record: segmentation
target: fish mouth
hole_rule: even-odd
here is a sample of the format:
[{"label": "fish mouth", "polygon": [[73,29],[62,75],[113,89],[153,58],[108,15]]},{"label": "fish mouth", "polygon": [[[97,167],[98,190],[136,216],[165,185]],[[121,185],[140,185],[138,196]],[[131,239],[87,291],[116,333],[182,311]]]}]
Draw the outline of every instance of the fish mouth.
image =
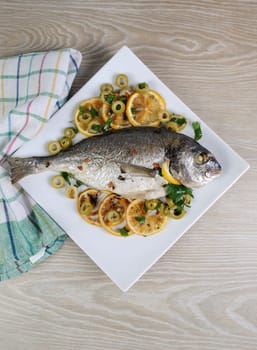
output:
[{"label": "fish mouth", "polygon": [[207,178],[214,178],[220,176],[222,172],[222,168],[220,164],[216,163],[216,166],[213,168],[207,171],[206,172],[205,174]]}]

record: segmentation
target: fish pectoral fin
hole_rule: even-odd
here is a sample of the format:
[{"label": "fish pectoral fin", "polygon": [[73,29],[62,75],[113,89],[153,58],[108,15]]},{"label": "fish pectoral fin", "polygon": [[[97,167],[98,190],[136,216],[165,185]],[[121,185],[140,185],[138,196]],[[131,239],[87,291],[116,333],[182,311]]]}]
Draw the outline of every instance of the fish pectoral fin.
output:
[{"label": "fish pectoral fin", "polygon": [[122,174],[129,174],[134,176],[149,177],[147,178],[151,177],[154,178],[156,174],[156,172],[154,169],[150,169],[145,167],[131,164],[125,163],[120,163],[120,170]]}]

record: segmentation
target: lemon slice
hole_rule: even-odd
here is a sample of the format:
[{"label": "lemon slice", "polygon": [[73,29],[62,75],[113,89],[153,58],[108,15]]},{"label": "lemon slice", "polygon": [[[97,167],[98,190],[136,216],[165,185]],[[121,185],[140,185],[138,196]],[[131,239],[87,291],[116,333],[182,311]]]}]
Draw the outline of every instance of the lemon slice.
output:
[{"label": "lemon slice", "polygon": [[169,168],[170,162],[171,161],[167,160],[163,162],[161,168],[162,175],[168,182],[173,184],[176,185],[180,185],[181,183],[173,177],[172,176],[170,173]]},{"label": "lemon slice", "polygon": [[101,226],[101,224],[99,220],[98,211],[100,205],[102,200],[111,192],[107,191],[102,191],[91,188],[89,188],[79,194],[77,201],[77,208],[80,215],[83,219],[89,223],[97,226]]},{"label": "lemon slice", "polygon": [[112,234],[116,236],[128,236],[134,233],[126,227],[126,211],[130,202],[129,200],[122,197],[116,194],[112,193],[107,196],[107,197],[103,199],[99,207],[98,214],[100,222],[102,226],[107,232]]},{"label": "lemon slice", "polygon": [[142,236],[148,236],[160,232],[164,228],[168,221],[168,217],[163,214],[162,211],[157,209],[153,210],[146,210],[145,204],[145,200],[141,199],[135,199],[128,206],[126,214],[126,218],[127,224],[131,231],[135,232],[135,234]]},{"label": "lemon slice", "polygon": [[103,104],[103,100],[99,97],[94,97],[81,102],[75,113],[74,118],[74,122],[78,130],[82,135],[87,136],[91,136],[102,133],[102,129],[104,122],[102,119],[101,112]]},{"label": "lemon slice", "polygon": [[164,98],[157,92],[153,90],[148,90],[144,92],[134,92],[129,98],[126,105],[126,114],[130,123],[134,126],[149,126],[158,127],[160,123],[159,115],[161,111],[166,110],[166,104]]}]

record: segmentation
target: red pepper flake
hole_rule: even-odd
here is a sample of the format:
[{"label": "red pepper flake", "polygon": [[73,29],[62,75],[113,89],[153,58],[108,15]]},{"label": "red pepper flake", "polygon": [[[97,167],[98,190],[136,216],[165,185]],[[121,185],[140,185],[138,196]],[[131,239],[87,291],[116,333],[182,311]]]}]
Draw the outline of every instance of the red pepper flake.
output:
[{"label": "red pepper flake", "polygon": [[153,168],[155,169],[159,169],[160,167],[159,163],[155,162],[153,164]]},{"label": "red pepper flake", "polygon": [[131,148],[129,152],[131,156],[133,156],[137,153],[136,152],[135,148]]},{"label": "red pepper flake", "polygon": [[77,166],[77,167],[81,172],[83,170],[83,166],[79,166],[81,165]]},{"label": "red pepper flake", "polygon": [[84,159],[83,162],[84,163],[88,164],[87,163],[92,159],[89,157],[88,157]]},{"label": "red pepper flake", "polygon": [[109,182],[107,186],[112,190],[116,189],[115,188],[115,184],[114,186],[113,182]]}]

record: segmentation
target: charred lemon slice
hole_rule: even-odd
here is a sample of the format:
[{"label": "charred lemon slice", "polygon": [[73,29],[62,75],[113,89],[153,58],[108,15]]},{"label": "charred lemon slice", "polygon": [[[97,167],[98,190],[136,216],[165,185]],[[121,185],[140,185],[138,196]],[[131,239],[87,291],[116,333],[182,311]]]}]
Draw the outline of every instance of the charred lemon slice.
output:
[{"label": "charred lemon slice", "polygon": [[129,204],[129,200],[122,197],[113,193],[104,198],[100,205],[98,213],[100,223],[105,230],[110,233],[117,236],[128,236],[134,233],[130,229],[126,227],[126,212]]},{"label": "charred lemon slice", "polygon": [[168,220],[167,216],[164,215],[161,210],[157,209],[152,210],[148,210],[145,205],[145,200],[140,199],[136,199],[130,203],[127,209],[126,218],[128,227],[138,235],[143,236],[148,236],[160,232],[165,226]]},{"label": "charred lemon slice", "polygon": [[160,112],[166,110],[166,106],[165,101],[160,94],[153,90],[148,90],[144,92],[134,92],[129,98],[126,105],[126,114],[130,123],[134,126],[152,126],[156,127],[159,126],[160,122],[159,116]]},{"label": "charred lemon slice", "polygon": [[89,223],[97,226],[101,226],[98,215],[98,212],[100,204],[104,197],[106,197],[110,192],[106,191],[102,191],[94,189],[87,189],[79,194],[77,201],[77,208],[80,215],[83,219]]},{"label": "charred lemon slice", "polygon": [[103,104],[103,100],[99,97],[95,97],[86,100],[80,103],[79,107],[77,109],[74,117],[74,121],[77,128],[80,133],[86,136],[91,136],[102,133],[102,128],[104,123],[101,116],[101,111]]},{"label": "charred lemon slice", "polygon": [[173,177],[172,176],[170,173],[169,168],[170,162],[171,161],[167,160],[163,162],[161,167],[161,171],[162,175],[168,182],[173,184],[176,185],[180,185],[181,183]]}]

